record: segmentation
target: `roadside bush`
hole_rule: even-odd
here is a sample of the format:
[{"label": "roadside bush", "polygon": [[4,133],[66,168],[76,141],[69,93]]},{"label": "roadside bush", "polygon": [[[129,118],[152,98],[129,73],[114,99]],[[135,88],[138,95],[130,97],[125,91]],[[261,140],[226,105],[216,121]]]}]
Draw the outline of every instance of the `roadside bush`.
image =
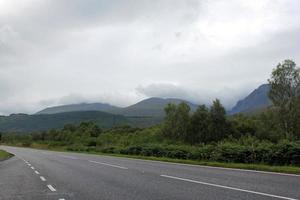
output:
[{"label": "roadside bush", "polygon": [[69,151],[87,151],[88,148],[85,146],[77,144],[73,144],[75,145],[68,146],[66,149]]},{"label": "roadside bush", "polygon": [[24,141],[24,143],[23,141],[21,145],[24,147],[30,147],[32,143],[33,142],[28,141]]},{"label": "roadside bush", "polygon": [[296,165],[300,165],[300,142],[294,142],[282,141],[275,145],[274,145],[269,164],[282,165],[291,165],[289,164]]},{"label": "roadside bush", "polygon": [[249,152],[248,152],[246,147],[245,146],[241,146],[237,144],[227,143],[220,143],[216,148],[212,155],[211,160],[222,162],[232,162],[245,163],[246,159],[249,155]]}]

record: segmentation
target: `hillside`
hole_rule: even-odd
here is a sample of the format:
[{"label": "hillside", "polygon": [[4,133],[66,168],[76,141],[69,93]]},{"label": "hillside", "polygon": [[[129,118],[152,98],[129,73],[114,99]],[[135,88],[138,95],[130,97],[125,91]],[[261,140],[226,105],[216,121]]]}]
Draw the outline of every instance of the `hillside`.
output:
[{"label": "hillside", "polygon": [[36,113],[37,114],[52,114],[65,112],[86,111],[98,111],[107,112],[113,114],[118,114],[126,116],[135,117],[160,117],[160,118],[164,116],[164,110],[165,106],[169,103],[179,104],[179,103],[184,101],[190,106],[192,111],[196,110],[197,105],[191,103],[187,101],[180,99],[170,98],[166,99],[162,98],[157,98],[153,98],[145,99],[133,105],[127,107],[121,108],[122,107],[113,106],[109,104],[97,103],[87,104],[89,103],[77,104],[65,105],[47,108]]},{"label": "hillside", "polygon": [[160,117],[164,116],[164,109],[168,103],[178,104],[182,102],[186,102],[191,108],[192,111],[195,111],[197,109],[197,105],[191,103],[187,101],[181,99],[169,98],[165,99],[161,98],[157,98],[153,97],[155,98],[150,98],[139,102],[135,104],[125,108],[123,108],[120,114],[127,116],[145,116]]},{"label": "hillside", "polygon": [[47,108],[40,111],[35,114],[53,114],[66,112],[83,111],[100,111],[114,113],[118,112],[119,108],[120,110],[121,108],[108,104],[100,103],[89,103],[91,104],[86,103],[82,103],[80,104],[76,104],[64,105],[52,107]]},{"label": "hillside", "polygon": [[124,116],[115,115],[108,113],[96,111],[83,111],[79,112],[71,112],[52,114],[26,115],[28,114],[13,114],[9,116],[0,116],[0,132],[21,132],[40,131],[47,130],[55,128],[62,128],[66,124],[77,124],[84,121],[93,121],[101,127],[107,128],[112,127],[118,125],[122,125],[130,123]]},{"label": "hillside", "polygon": [[246,113],[252,113],[263,109],[271,105],[271,102],[267,95],[268,91],[270,90],[270,86],[268,84],[264,84],[260,86],[243,99],[237,102],[237,103],[232,109],[229,113],[229,114]]}]

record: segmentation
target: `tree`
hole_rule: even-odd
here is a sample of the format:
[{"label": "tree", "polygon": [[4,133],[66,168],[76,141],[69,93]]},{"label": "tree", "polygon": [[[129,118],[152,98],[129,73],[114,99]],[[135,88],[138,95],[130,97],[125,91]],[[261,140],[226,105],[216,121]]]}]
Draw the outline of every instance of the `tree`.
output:
[{"label": "tree", "polygon": [[193,144],[201,142],[205,143],[207,142],[207,138],[209,122],[209,115],[208,108],[204,105],[202,105],[197,108],[197,110],[193,114],[191,118],[191,125],[188,137],[187,139],[190,144]]},{"label": "tree", "polygon": [[189,137],[190,121],[190,117],[189,112],[190,114],[190,107],[186,104],[188,103],[182,102],[177,106],[176,117],[176,138],[182,139],[185,141],[187,141]]},{"label": "tree", "polygon": [[297,104],[299,103],[300,87],[300,70],[296,67],[296,63],[291,60],[286,60],[281,64],[280,62],[277,66],[272,72],[271,77],[268,81],[270,85],[270,90],[268,96],[273,101],[274,106],[278,108],[278,114],[280,121],[281,127],[285,134],[285,137],[288,138],[294,137],[296,133],[297,123],[299,123],[299,117],[297,117]]},{"label": "tree", "polygon": [[163,128],[163,132],[165,136],[174,139],[186,140],[188,136],[188,132],[190,123],[190,115],[189,117],[190,107],[184,102],[183,102],[178,105],[172,104],[168,104],[165,109],[165,114],[166,112]]},{"label": "tree", "polygon": [[165,117],[162,131],[165,136],[171,138],[174,134],[175,136],[175,130],[174,128],[176,124],[176,114],[177,106],[175,104],[171,104],[169,103],[165,108]]},{"label": "tree", "polygon": [[222,105],[218,99],[217,99],[213,101],[213,104],[210,109],[210,115],[209,132],[207,140],[210,141],[219,141],[222,139],[223,139],[228,136],[228,127],[229,129],[228,122],[227,124],[225,113],[226,115],[225,109]]}]

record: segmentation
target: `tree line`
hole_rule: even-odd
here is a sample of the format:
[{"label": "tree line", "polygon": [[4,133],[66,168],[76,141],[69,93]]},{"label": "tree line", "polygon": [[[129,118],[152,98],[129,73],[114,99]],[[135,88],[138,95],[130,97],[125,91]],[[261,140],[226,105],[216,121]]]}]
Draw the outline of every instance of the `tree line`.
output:
[{"label": "tree line", "polygon": [[268,95],[273,104],[267,109],[260,114],[252,116],[246,116],[238,115],[227,118],[225,109],[217,98],[209,108],[204,105],[199,106],[197,110],[193,113],[190,112],[190,108],[184,101],[178,105],[172,104],[168,104],[165,110],[166,116],[164,121],[162,130],[165,136],[171,138],[181,140],[189,144],[206,143],[220,141],[229,137],[238,138],[246,134],[254,136],[260,139],[264,139],[273,141],[277,141],[281,139],[288,139],[295,140],[300,139],[300,72],[293,60],[286,60],[282,63],[279,63],[273,71],[269,80],[270,88]]}]

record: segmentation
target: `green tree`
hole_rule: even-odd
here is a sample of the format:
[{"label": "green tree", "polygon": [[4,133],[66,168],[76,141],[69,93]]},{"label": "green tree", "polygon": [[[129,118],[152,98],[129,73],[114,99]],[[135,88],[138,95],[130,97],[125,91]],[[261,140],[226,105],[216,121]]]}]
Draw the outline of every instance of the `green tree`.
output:
[{"label": "green tree", "polygon": [[189,137],[190,121],[190,108],[187,103],[183,102],[177,106],[176,117],[177,121],[176,126],[176,134],[175,138],[183,139],[183,140],[187,142]]},{"label": "green tree", "polygon": [[190,115],[189,117],[190,107],[184,102],[183,102],[178,105],[172,104],[168,104],[165,109],[165,118],[163,128],[163,134],[168,137],[172,139],[186,140],[188,136],[189,127],[190,123]]},{"label": "green tree", "polygon": [[174,134],[175,136],[175,131],[174,127],[176,126],[176,114],[177,106],[175,104],[171,104],[169,103],[165,108],[165,115],[163,127],[162,131],[165,136],[171,138]]},{"label": "green tree", "polygon": [[210,115],[209,132],[207,140],[210,141],[219,141],[227,137],[229,133],[227,132],[229,131],[228,129],[229,127],[226,118],[225,114],[226,114],[225,108],[222,105],[218,99],[217,99],[213,101],[213,104],[210,109]]},{"label": "green tree", "polygon": [[299,103],[300,87],[300,70],[296,66],[295,62],[291,60],[286,60],[281,64],[280,62],[277,66],[272,72],[271,77],[268,81],[270,85],[269,98],[273,101],[274,106],[278,108],[278,115],[281,127],[285,134],[285,138],[291,138],[296,136],[297,128],[297,123],[299,123],[299,117],[297,117],[298,113],[297,112],[297,108]]},{"label": "green tree", "polygon": [[200,143],[201,142],[206,143],[208,138],[207,138],[209,122],[209,115],[208,108],[204,105],[202,105],[197,108],[197,110],[193,114],[191,118],[191,125],[188,137],[187,139],[190,144]]}]

